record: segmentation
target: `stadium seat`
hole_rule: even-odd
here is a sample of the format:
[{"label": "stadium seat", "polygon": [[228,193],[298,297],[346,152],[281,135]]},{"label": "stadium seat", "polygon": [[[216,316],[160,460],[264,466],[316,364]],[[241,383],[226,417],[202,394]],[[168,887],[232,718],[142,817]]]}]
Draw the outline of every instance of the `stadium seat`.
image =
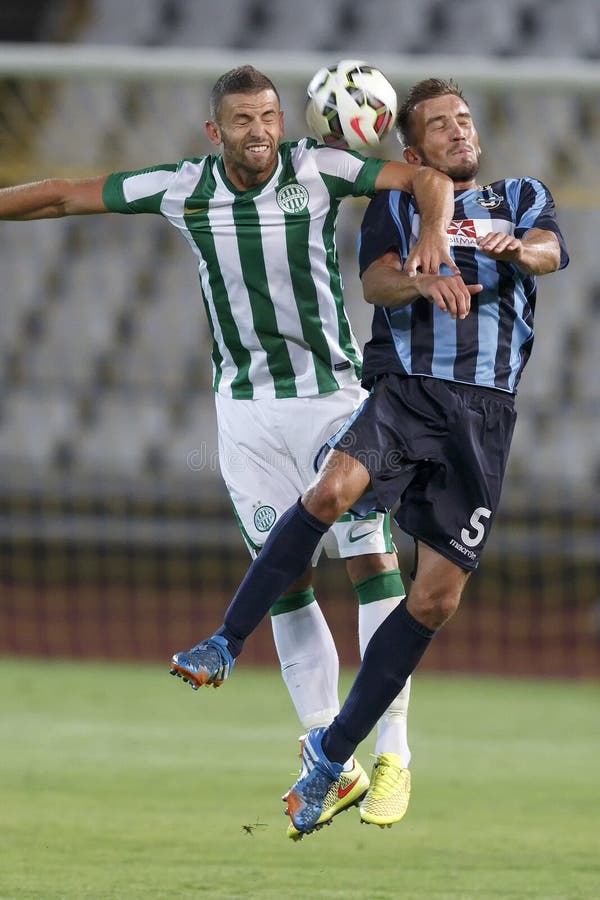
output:
[{"label": "stadium seat", "polygon": [[120,391],[116,393],[107,393],[98,398],[93,408],[92,422],[81,427],[73,441],[74,464],[78,472],[94,476],[101,474],[134,477],[142,476],[147,465],[147,456],[152,447],[163,440],[167,434],[168,413],[166,404],[154,396]]},{"label": "stadium seat", "polygon": [[547,418],[545,431],[538,437],[534,452],[530,454],[528,477],[537,484],[556,485],[558,489],[584,496],[597,487],[600,474],[600,451],[598,443],[598,430],[597,417],[584,416],[579,409],[568,409],[559,416],[551,416]]},{"label": "stadium seat", "polygon": [[186,47],[221,47],[233,46],[243,32],[247,22],[250,4],[249,0],[230,0],[225,4],[217,4],[204,1],[191,3],[180,0],[172,4],[170,19],[156,34],[157,42],[172,45]]},{"label": "stadium seat", "polygon": [[80,34],[79,38],[82,42],[90,44],[144,44],[152,42],[153,38],[160,34],[161,14],[164,0],[128,0],[126,15],[121,1],[117,0],[97,0],[92,5],[89,17]]},{"label": "stadium seat", "polygon": [[600,52],[600,8],[595,0],[577,0],[567,3],[562,0],[538,0],[525,8],[525,20],[527,27],[524,34],[520,50],[528,56],[574,58],[588,57],[598,59]]},{"label": "stadium seat", "polygon": [[[584,407],[589,407],[589,412],[587,416],[596,422],[600,421],[600,404],[598,396],[598,369],[600,357],[600,325],[598,318],[600,311],[600,285],[597,285],[589,305],[590,313],[587,318],[586,324],[581,326],[578,335],[577,347],[578,351],[574,356],[572,363],[573,395],[581,402]],[[600,427],[599,425],[596,442],[600,449]]]},{"label": "stadium seat", "polygon": [[71,261],[64,271],[64,281],[59,299],[46,309],[43,328],[39,340],[26,348],[26,377],[29,383],[74,385],[91,377],[96,356],[109,348],[114,340],[116,315],[121,299],[119,291],[122,282],[111,277],[115,272],[101,259],[90,259],[84,254]]},{"label": "stadium seat", "polygon": [[220,478],[218,459],[218,446],[214,400],[210,393],[191,398],[178,422],[174,424],[167,441],[161,446],[161,453],[167,473],[180,478],[211,480]]},{"label": "stadium seat", "polygon": [[344,0],[330,0],[329,4],[313,0],[303,3],[289,2],[283,3],[266,1],[261,3],[247,4],[249,14],[237,46],[254,50],[265,49],[296,50],[300,48],[313,49],[330,49],[335,39],[335,21]]},{"label": "stadium seat", "polygon": [[59,389],[36,389],[24,388],[14,388],[4,394],[0,402],[0,468],[9,470],[29,467],[41,474],[52,466],[57,445],[66,434],[70,434],[76,426],[77,416],[76,407],[71,396]]},{"label": "stadium seat", "polygon": [[[515,35],[518,31],[518,13],[523,4],[521,0],[507,0],[500,4],[490,0],[454,0],[451,4],[441,1],[433,6],[430,23],[433,32],[429,37],[429,52],[432,48],[432,37],[436,53],[452,55],[476,55],[484,57],[490,55],[515,55]],[[421,48],[422,52],[426,52],[426,47],[422,43]]]}]

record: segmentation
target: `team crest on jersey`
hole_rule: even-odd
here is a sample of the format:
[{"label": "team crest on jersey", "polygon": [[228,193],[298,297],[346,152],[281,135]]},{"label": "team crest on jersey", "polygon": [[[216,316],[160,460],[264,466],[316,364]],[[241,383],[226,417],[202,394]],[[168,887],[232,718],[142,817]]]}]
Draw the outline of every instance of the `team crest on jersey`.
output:
[{"label": "team crest on jersey", "polygon": [[276,193],[276,201],[278,205],[284,212],[295,214],[300,213],[305,210],[308,205],[309,199],[309,194],[307,188],[301,184],[295,183],[283,186]]},{"label": "team crest on jersey", "polygon": [[275,522],[276,518],[276,510],[270,506],[264,505],[257,508],[254,513],[254,525],[259,532],[266,532],[270,530]]},{"label": "team crest on jersey", "polygon": [[502,202],[502,197],[494,192],[494,191],[490,184],[483,186],[480,195],[475,202],[484,209],[496,209]]},{"label": "team crest on jersey", "polygon": [[449,237],[449,242],[451,246],[476,246],[476,241],[477,235],[475,223],[471,218],[466,220],[452,220],[448,228],[447,233]]}]

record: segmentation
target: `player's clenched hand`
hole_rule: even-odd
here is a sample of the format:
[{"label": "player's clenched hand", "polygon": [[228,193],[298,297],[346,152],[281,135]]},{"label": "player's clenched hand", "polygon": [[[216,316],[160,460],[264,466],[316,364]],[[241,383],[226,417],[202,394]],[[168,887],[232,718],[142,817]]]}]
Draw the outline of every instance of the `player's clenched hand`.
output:
[{"label": "player's clenched hand", "polygon": [[419,292],[431,302],[436,304],[441,310],[450,314],[453,319],[464,319],[469,314],[472,296],[482,291],[484,287],[480,284],[466,285],[460,275],[450,276],[419,276]]},{"label": "player's clenched hand", "polygon": [[413,247],[404,265],[404,274],[414,275],[419,271],[425,274],[438,274],[442,265],[446,265],[454,273],[459,274],[459,269],[450,254],[447,233],[423,228],[419,238]]}]

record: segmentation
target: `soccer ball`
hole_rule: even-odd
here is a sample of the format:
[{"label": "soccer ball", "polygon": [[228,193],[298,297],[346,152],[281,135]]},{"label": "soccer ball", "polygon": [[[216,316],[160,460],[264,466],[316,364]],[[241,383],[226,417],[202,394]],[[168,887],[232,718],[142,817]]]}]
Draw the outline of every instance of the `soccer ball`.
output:
[{"label": "soccer ball", "polygon": [[314,76],[307,87],[308,101],[306,112],[306,121],[311,132],[320,142],[333,147],[357,150],[375,146],[388,134],[395,120],[397,109],[397,98],[395,90],[380,70],[359,60],[345,59],[332,66],[321,68]]}]

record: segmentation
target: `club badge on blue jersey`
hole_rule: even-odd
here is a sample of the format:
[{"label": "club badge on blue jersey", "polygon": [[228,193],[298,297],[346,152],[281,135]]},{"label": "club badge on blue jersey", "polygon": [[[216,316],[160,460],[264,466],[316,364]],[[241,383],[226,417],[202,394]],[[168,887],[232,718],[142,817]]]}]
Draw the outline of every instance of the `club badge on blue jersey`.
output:
[{"label": "club badge on blue jersey", "polygon": [[482,207],[486,209],[496,209],[502,202],[502,197],[494,192],[492,186],[488,184],[483,186],[479,196],[475,202]]}]

